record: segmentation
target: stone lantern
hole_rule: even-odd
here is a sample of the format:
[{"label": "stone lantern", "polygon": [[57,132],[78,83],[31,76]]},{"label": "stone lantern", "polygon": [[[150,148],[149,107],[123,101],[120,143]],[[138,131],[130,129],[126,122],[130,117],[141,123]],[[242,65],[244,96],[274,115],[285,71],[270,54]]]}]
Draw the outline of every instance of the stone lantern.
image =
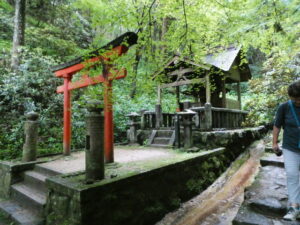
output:
[{"label": "stone lantern", "polygon": [[140,125],[140,115],[134,112],[127,115],[128,118],[129,116],[129,121],[128,125],[130,126],[128,137],[129,137],[129,143],[132,144],[137,144],[137,131]]}]

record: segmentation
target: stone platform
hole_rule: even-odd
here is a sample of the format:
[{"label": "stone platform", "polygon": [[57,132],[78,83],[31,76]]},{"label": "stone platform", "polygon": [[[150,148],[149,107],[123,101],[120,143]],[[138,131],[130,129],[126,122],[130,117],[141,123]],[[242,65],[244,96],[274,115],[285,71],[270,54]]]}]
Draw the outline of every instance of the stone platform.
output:
[{"label": "stone platform", "polygon": [[[45,224],[102,225],[136,224],[151,225],[160,220],[166,213],[179,207],[181,203],[202,192],[219,177],[238,156],[254,141],[263,137],[265,130],[261,128],[216,132],[206,137],[202,136],[202,141],[212,143],[219,146],[205,148],[199,146],[194,153],[171,149],[146,148],[137,146],[129,147],[115,147],[115,163],[105,164],[105,179],[87,185],[85,179],[85,152],[73,152],[71,156],[59,156],[44,158],[37,161],[28,163],[12,162],[0,162],[0,185],[5,188],[0,188],[0,197],[10,198],[12,189],[16,194],[21,185],[27,184],[33,188],[32,196],[40,190],[41,184],[45,185],[45,199],[37,206],[40,217]],[[34,174],[35,182],[31,183]],[[42,181],[37,180],[42,177]]]},{"label": "stone platform", "polygon": [[[114,159],[115,163],[123,163],[143,161],[145,160],[147,161],[151,160],[173,158],[177,153],[171,149],[163,149],[146,147],[138,146],[116,146],[114,150]],[[72,156],[63,156],[53,161],[51,161],[41,164],[44,167],[50,170],[56,171],[57,173],[64,174],[77,172],[85,170],[85,154],[84,150],[79,152],[75,152],[70,155]]]}]

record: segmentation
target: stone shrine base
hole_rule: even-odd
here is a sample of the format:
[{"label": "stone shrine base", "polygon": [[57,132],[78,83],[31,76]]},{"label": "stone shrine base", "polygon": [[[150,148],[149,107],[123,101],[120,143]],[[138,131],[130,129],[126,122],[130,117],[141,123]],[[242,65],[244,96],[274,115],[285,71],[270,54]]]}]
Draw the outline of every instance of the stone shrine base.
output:
[{"label": "stone shrine base", "polygon": [[[223,131],[219,134],[230,141],[224,141],[221,137],[219,143],[212,143],[216,145],[222,143],[223,147],[217,147],[210,150],[198,147],[198,152],[191,153],[170,149],[149,149],[141,147],[123,147],[120,151],[116,147],[115,156],[116,163],[106,165],[105,179],[91,184],[86,184],[84,169],[84,152],[73,153],[70,157],[62,157],[56,156],[55,160],[51,159],[27,164],[6,162],[0,164],[0,182],[6,185],[1,197],[9,197],[9,185],[22,180],[22,172],[31,168],[37,163],[59,175],[46,178],[47,191],[46,202],[43,214],[46,224],[98,225],[137,224],[153,224],[158,221],[167,213],[179,207],[181,203],[202,192],[219,177],[238,156],[245,151],[248,146],[256,140],[262,138],[266,131],[263,127],[240,130]],[[206,141],[212,142],[217,139],[207,137]],[[122,157],[118,159],[119,152]]]}]

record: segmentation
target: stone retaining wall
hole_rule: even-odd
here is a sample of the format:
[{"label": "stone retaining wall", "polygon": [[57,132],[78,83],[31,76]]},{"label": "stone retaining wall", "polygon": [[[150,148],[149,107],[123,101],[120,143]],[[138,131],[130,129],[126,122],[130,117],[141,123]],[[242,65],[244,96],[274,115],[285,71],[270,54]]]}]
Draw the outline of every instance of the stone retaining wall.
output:
[{"label": "stone retaining wall", "polygon": [[219,148],[187,160],[179,162],[145,172],[112,179],[103,180],[92,185],[87,185],[76,182],[76,176],[82,176],[80,173],[72,176],[58,176],[47,179],[47,184],[50,190],[47,202],[46,212],[47,216],[47,224],[97,225],[138,224],[144,225],[153,224],[164,216],[166,213],[179,207],[180,203],[189,199],[206,189],[214,180],[222,174],[231,162],[230,158],[226,156],[226,152],[224,148]]},{"label": "stone retaining wall", "polygon": [[126,224],[135,225],[151,225],[162,218],[166,213],[175,209],[183,202],[198,194],[207,188],[217,177],[224,172],[231,162],[235,160],[252,142],[263,137],[267,130],[263,127],[257,128],[226,131],[220,131],[200,133],[195,132],[193,136],[198,149],[205,147],[223,146],[226,147],[208,152],[200,156],[198,152],[194,158],[172,164],[141,173],[134,173],[121,177],[104,180],[91,185],[85,185],[79,178],[85,174],[76,174],[65,176],[58,176],[47,179],[47,185],[49,189],[48,197],[46,206],[47,224],[54,224],[61,225],[65,224],[80,225],[122,225]]},{"label": "stone retaining wall", "polygon": [[[239,147],[242,146],[243,148],[248,145],[255,140],[260,138],[267,133],[268,129],[264,126],[260,126],[260,127],[240,129],[229,130],[211,131],[204,132],[198,131],[193,131],[193,140],[194,146],[199,149],[197,150],[206,149],[220,147],[220,146],[228,148],[237,146],[236,143],[240,143]],[[138,130],[138,133],[137,137],[138,143],[142,145],[146,143],[149,138],[151,134],[151,130]],[[184,135],[181,131],[181,142],[183,145],[184,139]]]}]

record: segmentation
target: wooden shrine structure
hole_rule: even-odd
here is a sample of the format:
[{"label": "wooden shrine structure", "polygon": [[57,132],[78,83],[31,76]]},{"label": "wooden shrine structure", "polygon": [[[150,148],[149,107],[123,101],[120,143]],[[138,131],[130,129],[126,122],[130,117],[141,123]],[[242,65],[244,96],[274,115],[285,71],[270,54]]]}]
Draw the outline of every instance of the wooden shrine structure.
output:
[{"label": "wooden shrine structure", "polygon": [[[52,70],[56,76],[64,79],[64,85],[57,87],[57,93],[64,93],[64,113],[63,117],[64,121],[63,144],[64,154],[69,156],[71,147],[71,91],[75,89],[81,88],[101,83],[105,84],[104,85],[104,134],[105,144],[104,149],[106,162],[113,162],[113,126],[112,95],[112,84],[113,80],[126,77],[127,71],[124,69],[119,70],[115,69],[113,63],[116,58],[127,52],[130,46],[136,44],[137,40],[137,35],[131,32],[127,32],[104,46],[86,55],[75,59],[66,63],[56,66]],[[97,76],[89,76],[89,71],[98,66],[102,66],[102,74]],[[80,80],[72,82],[73,75],[81,71],[83,74]]]},{"label": "wooden shrine structure", "polygon": [[[158,104],[161,104],[161,90],[167,88],[175,87],[178,107],[182,109],[182,103],[180,106],[180,87],[188,84],[188,88],[182,94],[193,96],[194,98],[193,106],[204,106],[205,103],[210,103],[213,107],[241,109],[241,96],[240,83],[248,81],[251,77],[251,73],[247,64],[241,65],[241,57],[240,48],[230,47],[216,54],[210,54],[205,57],[202,64],[196,63],[191,60],[176,55],[164,66],[162,70],[155,74],[155,77],[163,81],[158,87]],[[226,86],[228,84],[235,84],[238,96],[236,105],[232,106],[226,98],[226,93],[228,89]],[[212,86],[214,87],[212,92]]]},{"label": "wooden shrine structure", "polygon": [[[187,58],[176,55],[171,58],[160,71],[155,74],[154,79],[160,80],[157,90],[157,104],[154,111],[143,111],[140,115],[140,121],[131,114],[131,124],[140,124],[135,126],[135,129],[148,130],[153,130],[155,131],[163,129],[171,131],[175,129],[175,125],[176,117],[184,123],[189,125],[191,130],[208,131],[214,129],[231,129],[240,128],[248,112],[241,110],[241,82],[247,82],[251,77],[250,69],[247,64],[241,64],[242,57],[240,47],[231,47],[219,50],[214,54],[207,54],[201,63],[197,63]],[[167,88],[175,88],[177,103],[177,112],[162,112],[162,90]],[[226,92],[232,87],[236,88],[237,96],[236,100],[226,99]],[[182,102],[181,97],[182,94],[194,97],[194,101]],[[130,142],[134,142],[132,131],[128,134]],[[155,135],[152,131],[150,138],[150,144]],[[172,144],[171,136],[168,145]],[[132,126],[130,130],[134,130]],[[173,132],[173,140],[175,135]]]}]

